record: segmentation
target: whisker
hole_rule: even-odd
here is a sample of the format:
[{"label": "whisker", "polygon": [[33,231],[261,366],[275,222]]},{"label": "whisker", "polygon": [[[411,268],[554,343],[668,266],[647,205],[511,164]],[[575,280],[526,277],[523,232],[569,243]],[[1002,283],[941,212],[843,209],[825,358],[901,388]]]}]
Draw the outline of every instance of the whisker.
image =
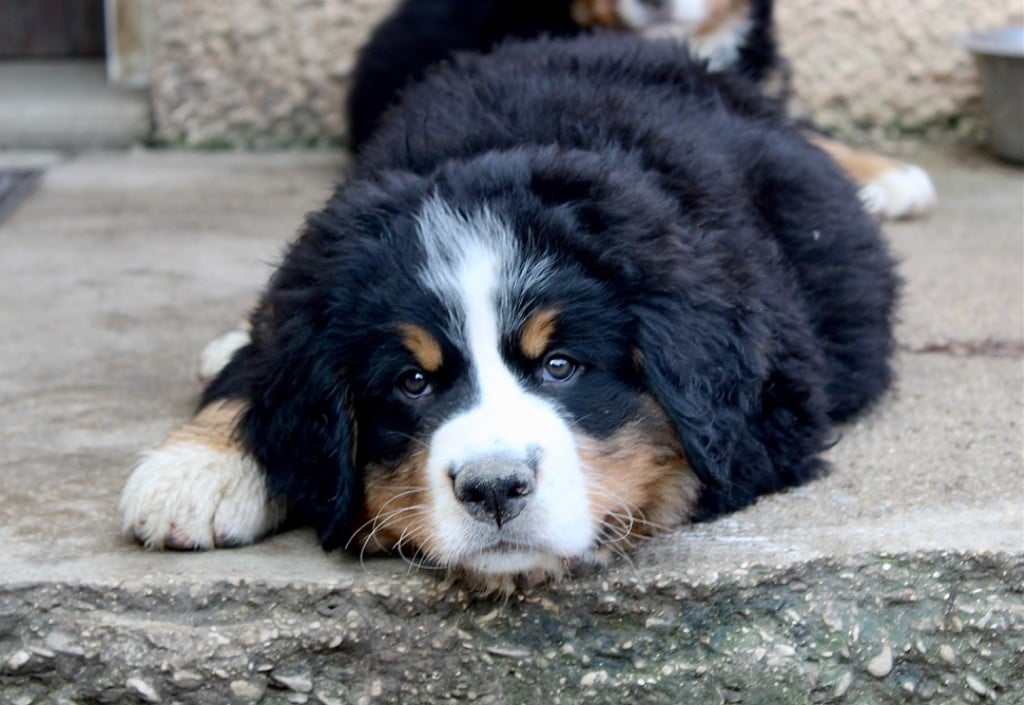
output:
[{"label": "whisker", "polygon": [[399,516],[406,513],[417,511],[421,512],[427,509],[426,505],[417,504],[412,506],[400,508],[386,512],[379,512],[373,519],[373,525],[371,530],[365,539],[361,547],[359,557],[361,566],[365,571],[365,566],[364,559],[366,550],[371,540],[374,540],[381,531],[386,528]]},{"label": "whisker", "polygon": [[[343,549],[348,550],[350,544],[357,534],[370,525],[375,525],[381,515],[387,506],[401,498],[420,492],[423,488],[413,487],[407,488],[397,488],[402,490],[390,498],[383,504],[375,515],[354,530],[345,545]],[[371,531],[371,534],[375,532]]]},{"label": "whisker", "polygon": [[[409,565],[408,574],[415,570],[421,570],[440,569],[433,566],[427,568],[425,567],[428,556],[417,544],[416,549],[411,558],[407,557],[402,549],[404,541],[410,538],[415,539],[416,533],[423,530],[423,526],[417,527],[409,526],[403,531],[395,545],[395,548],[399,556]],[[421,558],[417,563],[417,557]]]},{"label": "whisker", "polygon": [[[593,486],[588,488],[588,493],[604,497],[613,501],[613,508],[620,507],[624,510],[625,514],[631,517],[631,521],[637,525],[656,530],[660,532],[671,532],[674,527],[669,526],[650,521],[643,514],[641,509],[632,507],[621,497],[603,488]],[[613,511],[609,511],[608,514],[617,514]]]},{"label": "whisker", "polygon": [[[619,521],[614,524],[603,519],[599,524],[602,529],[607,531],[602,531],[602,540],[611,543],[617,543],[626,540],[631,534],[634,524],[631,517],[619,515],[607,514],[606,517],[609,516]],[[615,530],[617,533],[610,533]]]}]

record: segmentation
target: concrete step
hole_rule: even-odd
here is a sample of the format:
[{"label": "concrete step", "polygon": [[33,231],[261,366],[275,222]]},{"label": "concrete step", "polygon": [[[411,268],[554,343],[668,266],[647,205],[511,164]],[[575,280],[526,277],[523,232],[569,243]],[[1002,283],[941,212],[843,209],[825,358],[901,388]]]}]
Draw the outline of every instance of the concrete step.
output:
[{"label": "concrete step", "polygon": [[498,604],[482,601],[428,575],[391,571],[339,575],[334,581],[175,581],[156,585],[134,580],[115,585],[49,584],[11,588],[0,593],[1,646],[0,691],[11,702],[324,703],[431,705],[444,702],[590,704],[806,703],[1011,702],[1019,687],[1024,611],[1020,610],[1024,563],[1019,557],[932,553],[804,562],[785,568],[753,566],[702,579],[685,569],[612,569],[600,577],[545,587]]},{"label": "concrete step", "polygon": [[13,60],[0,63],[0,149],[55,149],[68,150],[125,147],[146,142],[151,132],[150,105],[148,91],[117,88],[107,85],[103,61]]},{"label": "concrete step", "polygon": [[187,417],[197,397],[195,354],[246,310],[305,213],[321,204],[344,163],[341,154],[189,154],[139,151],[87,154],[51,166],[34,192],[0,229],[6,253],[0,260],[0,479],[0,702],[360,703],[465,701],[487,703],[1014,702],[1024,651],[1024,311],[1022,172],[967,154],[925,150],[914,155],[934,176],[943,202],[931,219],[886,226],[907,281],[902,312],[898,385],[876,410],[848,428],[829,454],[833,473],[800,489],[764,499],[748,510],[651,541],[611,567],[495,603],[472,597],[432,573],[411,571],[403,562],[322,553],[308,530],[289,531],[250,548],[204,553],[146,553],[121,535],[115,502],[135,456]]}]

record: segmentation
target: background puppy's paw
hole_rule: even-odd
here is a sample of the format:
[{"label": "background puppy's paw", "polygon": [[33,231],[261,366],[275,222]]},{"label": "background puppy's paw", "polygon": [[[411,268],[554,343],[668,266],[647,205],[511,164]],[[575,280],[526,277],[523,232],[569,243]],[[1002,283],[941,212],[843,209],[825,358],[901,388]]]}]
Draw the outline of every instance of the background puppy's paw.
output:
[{"label": "background puppy's paw", "polygon": [[249,544],[276,528],[285,519],[286,509],[284,499],[270,497],[261,468],[224,435],[222,428],[205,428],[192,425],[185,427],[159,447],[145,454],[134,470],[123,491],[119,504],[125,533],[131,533],[148,548],[198,549]]},{"label": "background puppy's paw", "polygon": [[922,168],[909,164],[896,163],[894,167],[874,176],[872,180],[862,185],[859,191],[860,198],[866,209],[871,214],[884,219],[898,219],[918,216],[930,210],[935,204],[937,200],[935,188],[928,174]]},{"label": "background puppy's paw", "polygon": [[248,329],[238,328],[226,332],[215,338],[206,345],[200,353],[198,375],[201,382],[206,385],[224,369],[237,351],[251,342],[251,337]]}]

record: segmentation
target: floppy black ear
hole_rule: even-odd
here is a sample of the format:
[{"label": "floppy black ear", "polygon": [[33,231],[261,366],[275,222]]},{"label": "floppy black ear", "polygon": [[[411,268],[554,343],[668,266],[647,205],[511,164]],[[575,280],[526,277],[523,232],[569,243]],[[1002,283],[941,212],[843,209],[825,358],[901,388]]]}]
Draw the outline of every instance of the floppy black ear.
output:
[{"label": "floppy black ear", "polygon": [[324,548],[330,550],[344,544],[352,521],[361,506],[362,488],[353,466],[354,431],[346,404],[345,387],[339,371],[328,366],[329,355],[319,360],[307,350],[298,355],[280,351],[261,354],[265,367],[259,384],[254,385],[252,399],[241,427],[245,445],[264,467],[271,490],[288,498],[290,516],[314,527]]},{"label": "floppy black ear", "polygon": [[764,300],[731,306],[712,297],[696,303],[684,295],[653,297],[638,307],[638,342],[647,388],[671,419],[693,469],[705,484],[702,505],[705,517],[751,504],[758,495],[802,482],[820,473],[827,466],[817,455],[830,443],[821,352],[799,310],[778,311]]},{"label": "floppy black ear", "polygon": [[759,407],[761,388],[766,376],[766,362],[760,353],[754,333],[744,328],[735,315],[716,304],[700,308],[677,301],[653,300],[645,303],[638,317],[638,345],[648,390],[673,421],[691,464],[702,480],[718,486],[728,485],[737,449],[749,441],[750,420]]},{"label": "floppy black ear", "polygon": [[290,518],[313,525],[325,550],[344,544],[353,518],[361,508],[362,486],[353,467],[354,431],[347,403],[347,389],[337,352],[328,348],[324,296],[315,275],[316,248],[309,244],[311,228],[305,243],[293,248],[288,261],[275,275],[252,320],[252,342],[237,352],[232,360],[205,391],[204,404],[216,398],[232,398],[244,401],[247,409],[239,421],[238,436],[247,450],[263,467],[271,493],[287,498]]},{"label": "floppy black ear", "polygon": [[[718,302],[692,303],[683,294],[677,297],[665,296],[649,298],[637,307],[637,344],[642,360],[641,364],[648,391],[662,407],[674,425],[692,468],[706,485],[726,498],[745,493],[741,476],[762,475],[771,472],[772,461],[755,428],[755,418],[762,405],[762,391],[769,374],[766,356],[767,334],[757,318],[744,320],[741,313]],[[736,496],[737,507],[752,500]]]}]

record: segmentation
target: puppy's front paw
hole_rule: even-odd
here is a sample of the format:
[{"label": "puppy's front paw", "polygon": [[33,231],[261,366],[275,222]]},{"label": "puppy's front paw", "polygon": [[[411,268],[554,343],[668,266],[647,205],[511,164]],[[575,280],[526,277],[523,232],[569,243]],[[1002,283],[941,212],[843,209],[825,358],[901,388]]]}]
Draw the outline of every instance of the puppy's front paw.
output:
[{"label": "puppy's front paw", "polygon": [[915,217],[928,211],[934,206],[937,200],[935,188],[928,174],[922,168],[909,164],[894,163],[892,167],[872,177],[870,181],[862,185],[859,191],[860,198],[866,210],[872,214],[885,219],[898,219]]},{"label": "puppy's front paw", "polygon": [[269,495],[262,469],[253,459],[246,455],[232,437],[233,419],[239,410],[237,404],[221,403],[205,408],[195,420],[178,431],[162,444],[142,457],[125,486],[119,504],[125,533],[131,533],[148,548],[198,549],[249,544],[273,530],[284,520],[286,509],[285,500]]}]

